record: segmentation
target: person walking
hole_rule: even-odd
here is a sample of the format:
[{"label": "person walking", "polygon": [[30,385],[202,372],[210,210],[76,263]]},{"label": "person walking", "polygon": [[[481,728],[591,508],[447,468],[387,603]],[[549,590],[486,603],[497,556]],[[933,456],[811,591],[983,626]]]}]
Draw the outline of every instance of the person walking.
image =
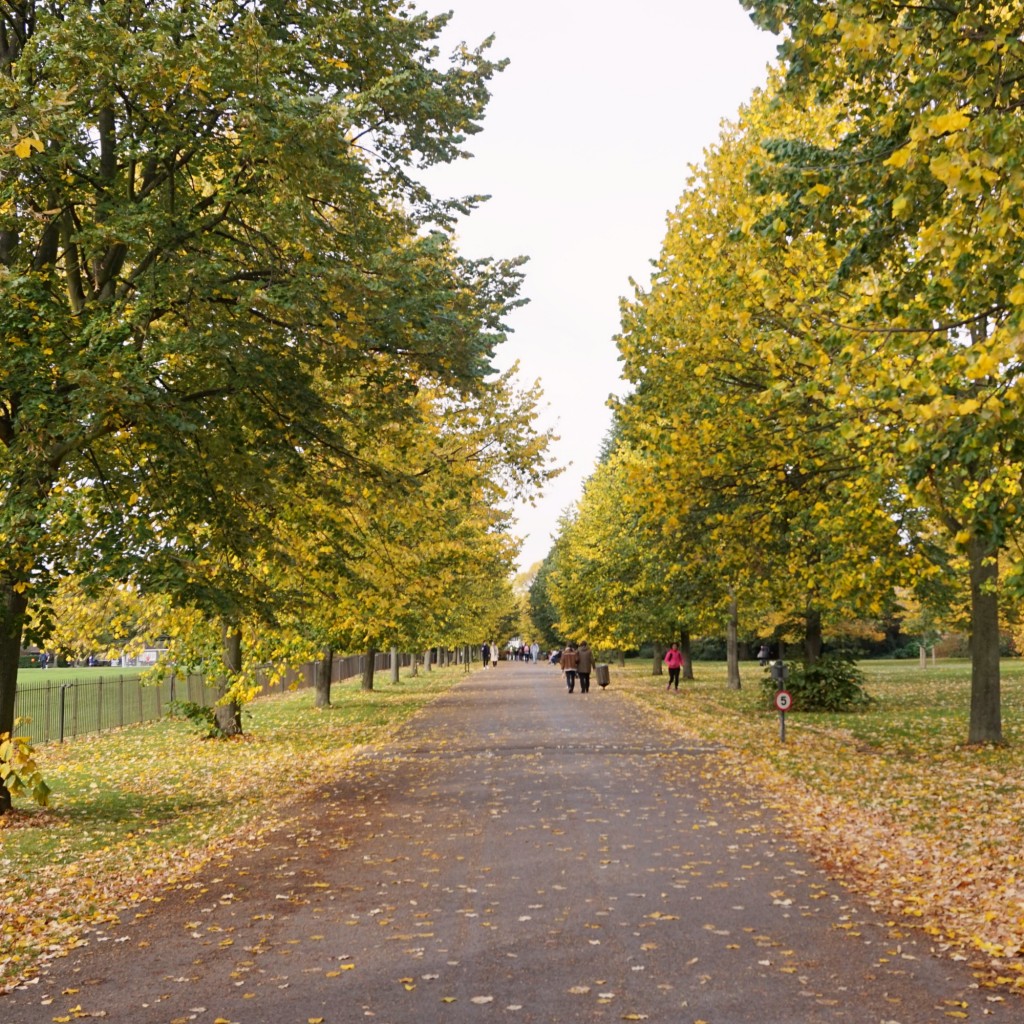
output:
[{"label": "person walking", "polygon": [[677,692],[679,688],[680,673],[683,665],[683,658],[677,643],[672,643],[670,648],[666,653],[663,660],[669,671],[669,680],[666,688],[670,690],[674,687]]},{"label": "person walking", "polygon": [[590,677],[594,664],[594,656],[586,641],[582,641],[577,651],[577,672],[581,693],[589,693],[590,683]]},{"label": "person walking", "polygon": [[576,649],[571,644],[567,644],[561,654],[560,663],[563,670],[568,691],[571,695],[574,692],[577,672],[578,657]]},{"label": "person walking", "polygon": [[492,667],[496,668],[499,660],[499,647],[494,643],[489,644]]}]

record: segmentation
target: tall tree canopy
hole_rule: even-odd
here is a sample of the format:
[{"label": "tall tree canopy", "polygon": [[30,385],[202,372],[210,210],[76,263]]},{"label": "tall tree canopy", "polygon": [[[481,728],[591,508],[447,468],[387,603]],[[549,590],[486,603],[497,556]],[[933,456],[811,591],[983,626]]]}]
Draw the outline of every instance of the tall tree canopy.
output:
[{"label": "tall tree canopy", "polygon": [[519,281],[514,262],[465,260],[455,252],[450,235],[452,213],[473,203],[436,198],[416,179],[416,168],[463,156],[466,137],[479,129],[491,78],[502,65],[486,57],[487,43],[441,60],[435,42],[447,18],[422,15],[398,0],[313,4],[281,0],[172,0],[162,1],[0,0],[0,496],[0,733],[11,730],[18,653],[29,607],[38,605],[47,576],[78,543],[76,509],[84,492],[106,531],[92,540],[102,553],[165,545],[197,529],[241,543],[269,502],[268,483],[302,473],[306,454],[315,446],[346,460],[345,418],[334,413],[352,388],[372,389],[380,422],[393,420],[420,375],[469,391],[486,375]]},{"label": "tall tree canopy", "polygon": [[838,324],[860,329],[847,346],[858,379],[853,398],[871,421],[874,445],[891,456],[912,497],[931,513],[951,543],[967,557],[972,594],[972,741],[1000,740],[998,641],[998,552],[1016,541],[1024,524],[1024,445],[1020,330],[1024,308],[1024,134],[1019,112],[1024,54],[1024,4],[906,4],[883,0],[840,0],[826,5],[808,0],[743,0],[759,24],[784,33],[785,89],[789,102],[831,110],[830,140],[792,139],[768,145],[777,164],[760,185],[780,197],[773,215],[789,234],[825,233],[840,245],[845,255],[832,281]]}]

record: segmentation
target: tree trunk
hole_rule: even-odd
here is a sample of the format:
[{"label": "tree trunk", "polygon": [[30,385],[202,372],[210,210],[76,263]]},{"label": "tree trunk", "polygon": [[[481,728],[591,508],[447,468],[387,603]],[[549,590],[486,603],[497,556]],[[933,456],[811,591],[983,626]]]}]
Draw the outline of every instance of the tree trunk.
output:
[{"label": "tree trunk", "polygon": [[[19,659],[24,628],[27,599],[25,593],[16,591],[13,582],[5,579],[0,586],[0,733],[14,733],[14,713]],[[11,810],[12,797],[6,786],[0,782],[0,816]]]},{"label": "tree trunk", "polygon": [[927,668],[927,649],[923,639],[919,647],[919,666],[922,670]]},{"label": "tree trunk", "polygon": [[419,659],[419,654],[415,652],[411,656],[411,669],[410,673],[413,678],[418,677]]},{"label": "tree trunk", "polygon": [[970,643],[972,670],[970,717],[968,743],[1002,743],[998,611],[998,597],[996,591],[998,573],[996,554],[979,540],[973,538],[968,545],[971,593],[971,632]]},{"label": "tree trunk", "polygon": [[661,645],[655,642],[653,646],[653,654],[652,675],[660,677],[663,673],[663,666],[664,650]]},{"label": "tree trunk", "polygon": [[427,648],[424,653],[424,669],[428,673],[432,671],[432,666],[433,648]]},{"label": "tree trunk", "polygon": [[681,674],[682,680],[693,680],[694,678],[692,659],[692,653],[691,636],[689,630],[685,628],[680,628],[680,652],[683,658],[683,664]]},{"label": "tree trunk", "polygon": [[372,691],[374,688],[374,677],[376,650],[371,646],[366,653],[361,681],[361,689],[365,691]]},{"label": "tree trunk", "polygon": [[333,662],[333,651],[329,645],[322,649],[321,658],[316,665],[314,681],[315,699],[315,708],[322,709],[330,707],[330,702]]},{"label": "tree trunk", "polygon": [[[224,623],[222,635],[222,658],[227,675],[221,677],[219,684],[219,697],[225,696],[234,680],[241,671],[242,666],[241,629],[237,625]],[[215,723],[221,734],[225,736],[234,736],[242,734],[241,708],[237,700],[233,699],[226,703],[217,705],[215,709]]]},{"label": "tree trunk", "polygon": [[822,625],[821,614],[818,609],[809,609],[807,613],[804,644],[804,658],[806,666],[813,666],[820,660],[822,651]]},{"label": "tree trunk", "polygon": [[625,667],[625,658],[624,651],[620,649],[616,651],[616,664],[620,667]]},{"label": "tree trunk", "polygon": [[733,588],[729,587],[729,617],[727,623],[727,682],[728,688],[736,690],[741,689],[740,667],[739,663],[740,657],[738,637],[738,602]]},{"label": "tree trunk", "polygon": [[390,650],[390,680],[392,684],[397,684],[400,680],[399,652],[397,646],[392,646]]},{"label": "tree trunk", "polygon": [[785,661],[785,641],[782,634],[781,629],[777,627],[775,631],[775,639],[777,650],[777,660],[781,661]]}]

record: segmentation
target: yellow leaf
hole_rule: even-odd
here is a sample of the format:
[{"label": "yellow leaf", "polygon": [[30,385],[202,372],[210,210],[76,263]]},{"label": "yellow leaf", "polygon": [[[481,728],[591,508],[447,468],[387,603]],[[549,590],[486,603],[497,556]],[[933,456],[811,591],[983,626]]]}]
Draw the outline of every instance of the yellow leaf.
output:
[{"label": "yellow leaf", "polygon": [[884,165],[892,167],[896,169],[901,169],[906,166],[913,154],[914,147],[910,146],[904,146],[894,152],[889,158],[884,161]]},{"label": "yellow leaf", "polygon": [[30,137],[21,139],[14,147],[14,151],[17,156],[22,159],[28,159],[34,151],[43,151],[45,145],[38,138]]},{"label": "yellow leaf", "polygon": [[936,136],[962,130],[970,125],[972,119],[963,113],[958,111],[952,113],[941,115],[930,120],[927,125],[931,135]]},{"label": "yellow leaf", "polygon": [[929,167],[932,175],[949,187],[955,187],[959,184],[962,174],[962,166],[948,155],[939,155],[930,160]]}]

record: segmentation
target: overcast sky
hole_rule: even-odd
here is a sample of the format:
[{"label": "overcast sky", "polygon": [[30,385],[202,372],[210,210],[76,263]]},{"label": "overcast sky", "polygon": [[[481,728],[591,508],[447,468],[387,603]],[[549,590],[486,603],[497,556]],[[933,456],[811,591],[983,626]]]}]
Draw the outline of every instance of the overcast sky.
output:
[{"label": "overcast sky", "polygon": [[469,141],[474,157],[430,178],[435,187],[452,194],[485,193],[493,198],[460,226],[460,248],[469,256],[528,256],[524,294],[530,301],[509,321],[515,332],[499,354],[499,369],[519,360],[523,382],[541,378],[547,398],[539,427],[554,428],[561,438],[552,451],[557,463],[567,467],[533,507],[517,510],[519,535],[525,539],[519,566],[525,569],[546,556],[561,512],[578,500],[584,480],[592,473],[611,420],[606,397],[624,391],[613,337],[619,329],[619,297],[631,294],[630,277],[646,285],[665,232],[667,215],[682,194],[690,165],[701,163],[704,149],[716,141],[722,119],[731,120],[767,75],[767,65],[775,59],[775,39],[755,28],[737,0],[634,0],[612,4],[577,0],[418,0],[417,6],[430,12],[455,11],[447,48],[462,39],[473,46],[494,33],[493,55],[511,59],[508,68],[495,79],[483,131]]}]

